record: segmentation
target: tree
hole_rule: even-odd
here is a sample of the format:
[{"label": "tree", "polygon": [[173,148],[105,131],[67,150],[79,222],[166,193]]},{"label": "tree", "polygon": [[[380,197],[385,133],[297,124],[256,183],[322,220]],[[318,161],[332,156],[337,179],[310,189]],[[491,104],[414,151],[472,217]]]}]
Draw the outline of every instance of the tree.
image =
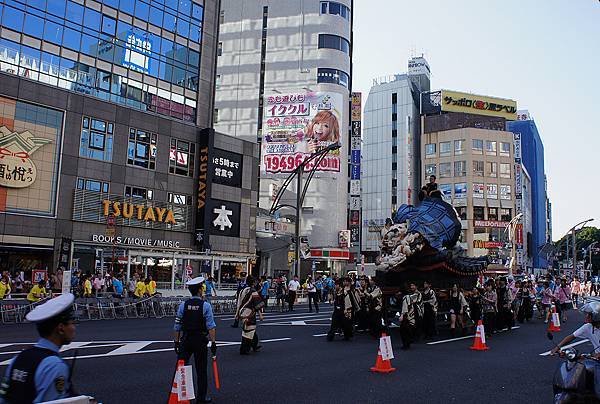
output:
[{"label": "tree", "polygon": [[[587,226],[576,232],[576,248],[579,257],[582,249],[587,249],[591,243],[598,242],[600,245],[600,229],[591,226]],[[555,245],[558,249],[560,255],[564,257],[572,254],[572,232],[567,235],[563,236],[559,241],[555,242]],[[567,254],[567,245],[569,249]]]}]

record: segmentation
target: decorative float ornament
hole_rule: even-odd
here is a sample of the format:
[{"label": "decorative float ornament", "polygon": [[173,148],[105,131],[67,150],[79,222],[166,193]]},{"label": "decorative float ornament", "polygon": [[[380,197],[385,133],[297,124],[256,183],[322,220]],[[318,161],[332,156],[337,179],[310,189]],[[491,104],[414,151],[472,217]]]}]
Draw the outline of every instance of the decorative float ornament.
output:
[{"label": "decorative float ornament", "polygon": [[19,133],[11,130],[5,126],[0,126],[0,186],[12,188],[27,188],[35,182],[37,175],[37,170],[36,166],[31,158],[32,154],[45,145],[53,141],[49,139],[36,137],[30,132],[26,131]]}]

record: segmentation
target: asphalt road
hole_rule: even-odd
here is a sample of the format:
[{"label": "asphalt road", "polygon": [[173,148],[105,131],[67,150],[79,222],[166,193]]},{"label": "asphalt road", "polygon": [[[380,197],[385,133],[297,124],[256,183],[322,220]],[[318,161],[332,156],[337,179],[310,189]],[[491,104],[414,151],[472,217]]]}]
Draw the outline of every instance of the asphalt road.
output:
[{"label": "asphalt road", "polygon": [[[395,357],[391,363],[398,370],[390,374],[375,374],[368,371],[376,359],[378,343],[367,335],[358,335],[348,343],[338,337],[334,342],[327,342],[324,336],[329,326],[330,307],[326,305],[319,314],[309,313],[304,309],[291,313],[268,313],[258,330],[264,349],[248,356],[239,356],[240,330],[231,328],[231,316],[217,317],[219,349],[218,353],[221,390],[215,392],[211,370],[209,378],[209,392],[215,403],[386,403],[390,402],[415,403],[481,402],[494,403],[547,403],[552,401],[552,377],[560,362],[557,358],[539,355],[553,347],[546,337],[546,326],[540,321],[522,325],[517,329],[496,335],[487,341],[490,350],[483,352],[471,351],[472,337],[433,344],[418,343],[409,351],[400,351],[400,339],[397,331],[391,331]],[[94,396],[104,403],[165,403],[171,388],[176,358],[172,348],[172,318],[83,322],[79,325],[75,343],[70,347],[79,346],[74,379],[78,390]],[[0,325],[0,370],[4,372],[6,362],[19,350],[36,340],[34,326],[25,325]],[[572,318],[556,336],[557,342],[580,324],[581,317],[571,312]],[[73,349],[63,351],[63,357],[73,356]],[[588,350],[586,343],[578,348]]]}]

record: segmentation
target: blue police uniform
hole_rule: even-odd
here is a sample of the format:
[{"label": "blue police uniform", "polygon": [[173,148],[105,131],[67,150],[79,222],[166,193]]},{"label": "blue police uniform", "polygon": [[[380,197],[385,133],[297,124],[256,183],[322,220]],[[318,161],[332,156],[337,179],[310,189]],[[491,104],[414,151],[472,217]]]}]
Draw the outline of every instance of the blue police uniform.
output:
[{"label": "blue police uniform", "polygon": [[208,387],[207,382],[207,368],[208,340],[207,335],[209,330],[216,328],[211,305],[198,296],[194,296],[182,303],[178,308],[175,320],[174,330],[181,333],[180,346],[178,354],[178,358],[184,360],[187,366],[192,355],[194,355],[194,363],[196,368],[199,403],[203,401],[206,397]]}]

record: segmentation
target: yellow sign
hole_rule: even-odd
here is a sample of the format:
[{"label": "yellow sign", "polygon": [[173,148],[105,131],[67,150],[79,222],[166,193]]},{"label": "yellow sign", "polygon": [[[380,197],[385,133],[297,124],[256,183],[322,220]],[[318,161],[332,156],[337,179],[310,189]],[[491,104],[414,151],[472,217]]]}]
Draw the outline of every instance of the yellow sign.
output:
[{"label": "yellow sign", "polygon": [[517,120],[517,104],[515,100],[504,99],[446,90],[442,90],[441,101],[441,111],[458,112],[498,117],[502,117],[508,120]]},{"label": "yellow sign", "polygon": [[10,130],[5,126],[0,126],[0,186],[12,188],[27,188],[35,182],[37,175],[37,169],[31,157],[32,154],[41,147],[53,141],[45,138],[36,137],[28,130],[20,133]]},{"label": "yellow sign", "polygon": [[102,200],[103,207],[103,211],[105,218],[112,214],[116,217],[121,216],[125,218],[131,218],[135,214],[138,220],[165,223],[176,224],[174,217],[173,211],[170,209],[140,205],[134,205],[133,203],[121,202],[112,202],[108,200]]}]

